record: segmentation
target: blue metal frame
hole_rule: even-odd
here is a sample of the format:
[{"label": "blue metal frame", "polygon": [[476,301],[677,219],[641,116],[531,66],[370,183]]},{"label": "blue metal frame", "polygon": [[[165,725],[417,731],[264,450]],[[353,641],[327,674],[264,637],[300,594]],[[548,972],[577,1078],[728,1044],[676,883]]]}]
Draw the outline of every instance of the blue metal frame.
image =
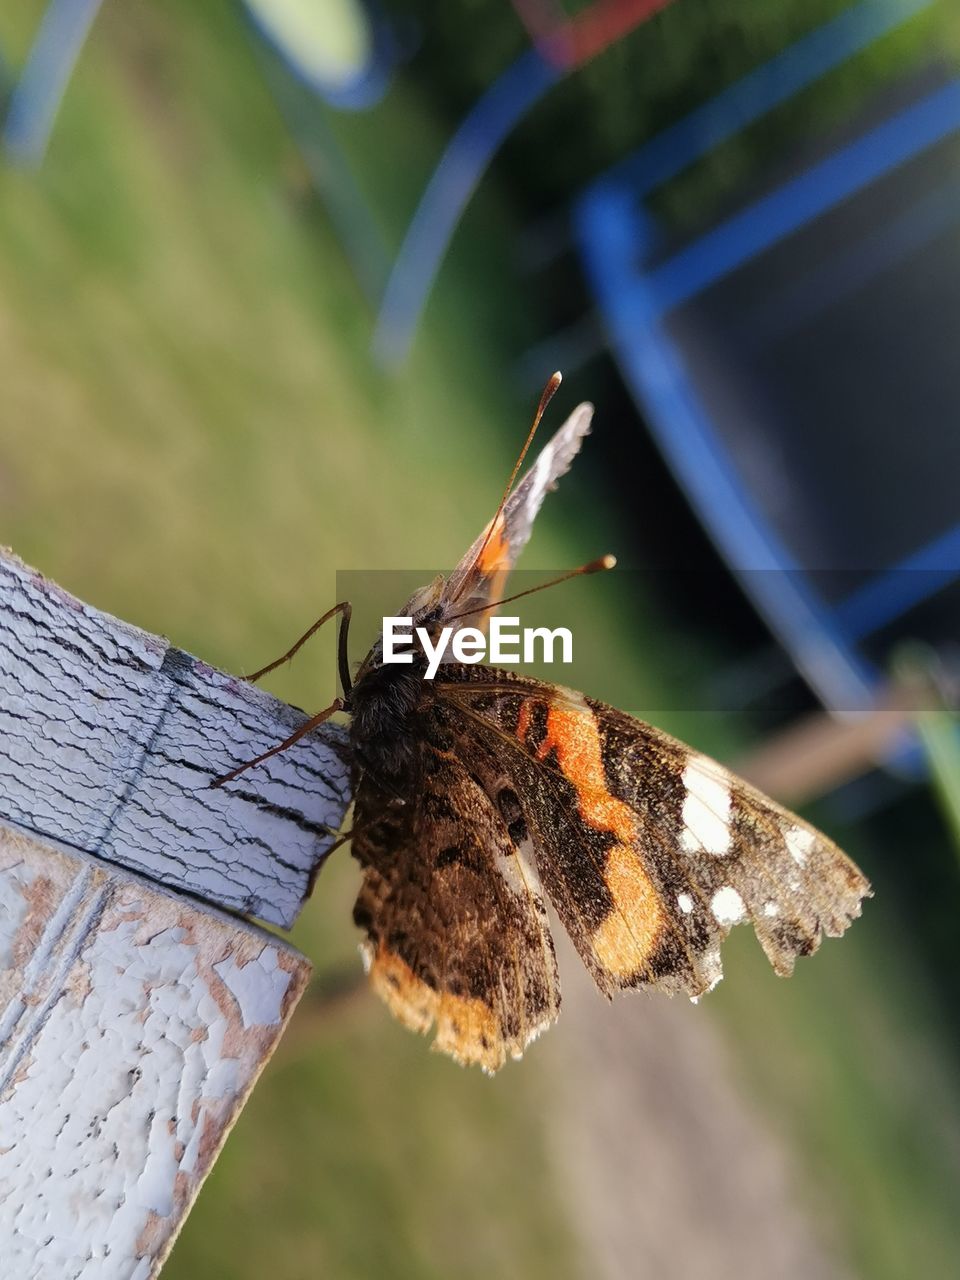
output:
[{"label": "blue metal frame", "polygon": [[[662,323],[665,314],[740,265],[960,127],[960,81],[952,82],[868,132],[714,229],[656,267],[645,268],[657,244],[657,226],[641,203],[651,192],[706,153],[928,5],[934,0],[865,0],[727,89],[608,172],[577,202],[575,220],[585,268],[608,326],[612,347],[630,386],[645,408],[660,447],[725,558],[804,675],[827,705],[845,710],[868,704],[878,675],[855,648],[857,642],[957,576],[960,571],[960,528],[954,529],[875,578],[836,609],[822,601],[744,485]],[[898,256],[915,240],[933,233],[944,212],[934,206],[912,224],[894,227],[885,241],[878,239],[867,256]]]},{"label": "blue metal frame", "polygon": [[[398,254],[383,298],[372,343],[375,354],[386,364],[400,364],[408,357],[426,302],[454,232],[473,193],[500,146],[527,113],[563,78],[564,70],[533,47],[507,68],[472,108],[448,144],[420,200]],[[811,34],[654,139],[631,160],[613,170],[607,180],[626,182],[650,190],[778,103],[787,100],[831,68],[929,5],[935,0],[866,0]]]},{"label": "blue metal frame", "polygon": [[386,365],[399,365],[407,358],[427,299],[460,218],[496,152],[523,117],[565,73],[533,47],[508,67],[471,109],[450,140],[425,189],[402,242],[384,292],[372,342],[374,353]]},{"label": "blue metal frame", "polygon": [[960,120],[960,82],[953,82],[872,130],[724,222],[647,275],[647,284],[661,315],[677,307],[719,279],[849,197],[955,131]]},{"label": "blue metal frame", "polygon": [[50,0],[24,68],[11,94],[2,132],[2,145],[8,157],[27,166],[38,166],[43,160],[62,100],[87,37],[103,0]]}]

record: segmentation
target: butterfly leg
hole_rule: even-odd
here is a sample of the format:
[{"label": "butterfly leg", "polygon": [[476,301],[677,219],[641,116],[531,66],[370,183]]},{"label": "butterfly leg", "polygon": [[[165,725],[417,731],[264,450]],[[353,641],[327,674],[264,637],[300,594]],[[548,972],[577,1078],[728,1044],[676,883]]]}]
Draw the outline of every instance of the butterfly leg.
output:
[{"label": "butterfly leg", "polygon": [[325,865],[330,856],[337,850],[353,838],[355,828],[351,827],[347,832],[340,833],[330,846],[324,850],[321,858],[314,865],[311,871],[306,890],[306,897],[312,896],[319,873]]},{"label": "butterfly leg", "polygon": [[211,787],[218,788],[237,777],[242,773],[262,763],[268,759],[286,750],[327,720],[335,713],[343,708],[343,699],[337,697],[332,704],[309,719],[286,739],[255,758],[244,763],[211,783]]},{"label": "butterfly leg", "polygon": [[345,844],[353,839],[357,834],[361,834],[381,821],[384,813],[388,811],[394,811],[404,806],[405,802],[402,798],[397,797],[389,800],[381,813],[361,824],[351,826],[346,832],[336,832],[331,828],[331,833],[337,837],[331,845],[323,852],[322,859],[314,865],[308,884],[307,893],[308,897],[312,895],[319,872],[333,853]]},{"label": "butterfly leg", "polygon": [[330,828],[331,834],[336,835],[336,841],[324,852],[324,859],[344,844],[354,838],[355,834],[361,833],[380,822],[384,812],[394,812],[404,807],[406,802],[402,797],[396,796],[388,800],[381,813],[358,826],[351,826],[346,832],[336,831]]},{"label": "butterfly leg", "polygon": [[349,624],[352,613],[352,607],[350,601],[344,601],[337,604],[321,616],[294,644],[284,655],[245,678],[253,684],[264,676],[292,659],[301,648],[320,628],[328,620],[338,614],[342,615],[339,633],[339,667],[345,695],[350,692],[351,683],[346,656],[346,647]]}]

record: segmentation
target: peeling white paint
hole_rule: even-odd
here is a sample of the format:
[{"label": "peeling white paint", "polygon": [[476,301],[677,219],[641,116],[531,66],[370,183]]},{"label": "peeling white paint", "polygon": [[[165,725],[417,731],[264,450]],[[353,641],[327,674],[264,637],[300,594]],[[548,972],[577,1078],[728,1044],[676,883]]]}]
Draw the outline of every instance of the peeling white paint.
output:
[{"label": "peeling white paint", "polygon": [[290,984],[291,975],[279,967],[275,951],[265,948],[260,955],[240,969],[232,956],[213,967],[235,997],[239,1005],[244,1027],[263,1026],[276,1026],[281,1021],[283,1001]]},{"label": "peeling white paint", "polygon": [[23,862],[0,870],[0,968],[11,968],[13,963],[13,944],[26,916],[28,904],[24,890],[32,880],[32,875]]},{"label": "peeling white paint", "polygon": [[[14,901],[1,868],[12,845],[32,873],[60,887],[37,907],[42,916],[35,922],[15,906],[20,925],[7,954],[20,954],[26,938],[46,936],[42,964],[27,950],[19,969],[0,971],[0,993],[13,983],[23,995],[0,1051],[0,1272],[6,1277],[55,1277],[59,1280],[144,1280],[155,1273],[306,980],[308,964],[278,938],[84,858],[40,846],[0,830],[0,902]],[[66,919],[60,909],[65,901],[73,903]],[[58,935],[52,938],[49,921],[58,921]]]}]

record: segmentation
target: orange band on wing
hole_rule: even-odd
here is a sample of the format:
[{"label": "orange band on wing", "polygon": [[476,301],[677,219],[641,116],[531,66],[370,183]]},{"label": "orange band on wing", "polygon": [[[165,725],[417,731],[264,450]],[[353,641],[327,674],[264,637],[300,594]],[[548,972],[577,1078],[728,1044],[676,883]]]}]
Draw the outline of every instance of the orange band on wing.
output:
[{"label": "orange band on wing", "polygon": [[605,883],[615,905],[592,936],[591,945],[597,960],[609,971],[621,979],[626,979],[642,972],[657,945],[663,920],[663,910],[658,894],[635,850],[623,844],[615,844],[608,850],[605,868]]},{"label": "orange band on wing", "polygon": [[381,941],[376,952],[368,942],[365,952],[371,985],[395,1016],[410,1029],[425,1034],[436,1021],[436,1036],[433,1047],[448,1054],[463,1065],[477,1064],[491,1073],[504,1064],[506,1049],[499,1018],[495,1010],[478,998],[457,996],[448,992],[440,993],[420,979],[401,957],[387,949]]},{"label": "orange band on wing", "polygon": [[[477,563],[477,568],[485,575],[491,575],[510,567],[510,549],[508,539],[504,536],[505,526],[504,516],[498,515]],[[487,530],[483,536],[487,538]]]},{"label": "orange band on wing", "polygon": [[558,704],[548,707],[546,736],[539,749],[541,759],[555,749],[561,771],[576,789],[580,811],[585,820],[597,829],[612,832],[624,843],[629,844],[636,840],[639,833],[635,816],[626,804],[612,795],[606,785],[599,734],[595,719],[587,708],[575,709]]},{"label": "orange band on wing", "polygon": [[592,947],[599,963],[618,977],[625,978],[641,972],[655,949],[664,917],[659,896],[636,849],[640,834],[638,821],[628,805],[611,794],[606,784],[599,733],[595,719],[586,707],[576,709],[559,704],[548,707],[546,736],[538,751],[541,758],[555,749],[560,770],[576,790],[580,814],[593,828],[614,834],[618,841],[607,850],[604,872],[605,884],[615,906],[592,936]]}]

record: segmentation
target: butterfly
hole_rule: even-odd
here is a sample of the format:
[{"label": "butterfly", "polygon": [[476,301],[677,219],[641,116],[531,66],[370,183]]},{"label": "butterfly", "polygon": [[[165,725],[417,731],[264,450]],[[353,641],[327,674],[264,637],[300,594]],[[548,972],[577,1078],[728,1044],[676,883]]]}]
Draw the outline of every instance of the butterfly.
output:
[{"label": "butterfly", "polygon": [[[866,878],[831,840],[720,765],[649,724],[575,691],[516,672],[446,660],[429,681],[422,653],[409,665],[385,664],[379,640],[351,679],[347,658],[348,603],[335,605],[274,667],[291,656],[326,619],[340,612],[339,663],[344,695],[276,748],[228,775],[222,782],[295,741],[338,709],[349,713],[354,805],[352,851],[363,872],[353,920],[363,932],[362,954],[372,987],[401,1022],[421,1034],[434,1030],[434,1048],[492,1074],[554,1022],[560,1011],[560,986],[547,903],[552,907],[602,994],[644,988],[699,998],[722,979],[720,944],[734,924],[749,920],[776,973],[789,976],[797,958],[816,951],[822,935],[841,936],[871,891]],[[560,377],[554,374],[540,402],[531,432],[496,514],[450,575],[421,588],[399,612],[433,636],[446,626],[482,625],[502,599],[507,576],[528,540],[543,499],[569,469],[591,426],[592,405],[576,407],[514,488],[526,450]],[[607,557],[574,573],[610,567]]]}]

